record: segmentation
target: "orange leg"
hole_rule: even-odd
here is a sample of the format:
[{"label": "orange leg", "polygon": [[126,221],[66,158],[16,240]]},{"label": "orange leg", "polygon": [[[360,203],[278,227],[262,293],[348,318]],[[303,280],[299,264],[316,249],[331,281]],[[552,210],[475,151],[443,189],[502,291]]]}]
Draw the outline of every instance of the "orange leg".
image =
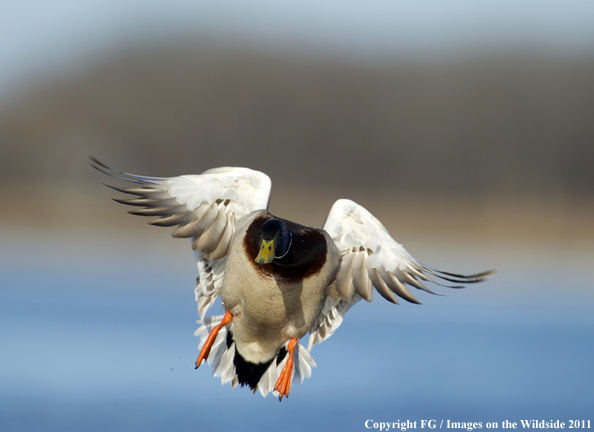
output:
[{"label": "orange leg", "polygon": [[279,393],[279,401],[282,400],[283,395],[288,398],[290,390],[291,379],[292,375],[294,362],[293,357],[293,352],[298,342],[298,338],[293,338],[289,341],[288,348],[288,357],[280,376],[277,381],[275,386],[275,390]]},{"label": "orange leg", "polygon": [[210,351],[215,340],[219,332],[221,327],[230,323],[233,317],[231,313],[227,311],[225,314],[221,323],[214,327],[211,331],[197,359],[195,369],[196,369],[201,365],[202,361],[208,358]]}]

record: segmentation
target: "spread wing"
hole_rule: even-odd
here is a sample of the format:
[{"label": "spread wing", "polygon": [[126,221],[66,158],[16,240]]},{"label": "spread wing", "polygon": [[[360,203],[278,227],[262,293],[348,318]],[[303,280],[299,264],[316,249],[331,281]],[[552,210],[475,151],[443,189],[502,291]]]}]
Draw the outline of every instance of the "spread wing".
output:
[{"label": "spread wing", "polygon": [[125,173],[111,168],[91,157],[93,167],[106,174],[135,184],[132,188],[120,188],[108,186],[118,191],[135,196],[130,199],[118,199],[114,201],[140,208],[129,212],[136,215],[156,217],[150,224],[160,226],[177,226],[172,235],[179,238],[190,237],[197,261],[199,273],[196,284],[196,299],[198,303],[198,312],[202,318],[219,295],[230,241],[235,231],[235,224],[237,220],[256,210],[267,209],[271,188],[271,179],[263,173],[245,168],[226,167],[211,169],[199,175],[186,175],[169,178],[148,177]]},{"label": "spread wing", "polygon": [[[323,227],[335,243],[341,255],[341,261],[334,285],[330,289],[319,318],[310,336],[308,349],[329,337],[340,325],[347,311],[362,298],[371,302],[374,287],[382,297],[393,303],[398,303],[396,295],[412,303],[419,303],[410,291],[408,286],[435,294],[422,283],[428,281],[453,288],[462,288],[458,284],[480,282],[490,276],[495,271],[489,271],[467,276],[434,270],[420,263],[409,254],[404,247],[393,239],[381,222],[363,207],[350,200],[340,199],[334,204]],[[457,284],[446,285],[436,281],[434,277]]]}]

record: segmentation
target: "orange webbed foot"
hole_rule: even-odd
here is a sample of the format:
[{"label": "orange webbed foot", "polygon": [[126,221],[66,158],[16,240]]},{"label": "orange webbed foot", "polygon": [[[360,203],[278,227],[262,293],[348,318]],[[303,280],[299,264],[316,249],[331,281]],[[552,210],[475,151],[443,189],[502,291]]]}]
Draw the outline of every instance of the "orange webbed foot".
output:
[{"label": "orange webbed foot", "polygon": [[222,327],[230,323],[233,317],[231,313],[227,311],[225,314],[221,323],[214,327],[211,331],[196,361],[195,370],[201,365],[202,361],[208,358],[210,351],[215,340],[221,328]]},{"label": "orange webbed foot", "polygon": [[283,396],[288,398],[290,390],[291,380],[293,369],[294,361],[293,356],[293,352],[298,342],[297,338],[293,338],[289,341],[288,348],[288,357],[284,367],[277,381],[275,386],[275,390],[279,393],[279,401],[281,401]]}]

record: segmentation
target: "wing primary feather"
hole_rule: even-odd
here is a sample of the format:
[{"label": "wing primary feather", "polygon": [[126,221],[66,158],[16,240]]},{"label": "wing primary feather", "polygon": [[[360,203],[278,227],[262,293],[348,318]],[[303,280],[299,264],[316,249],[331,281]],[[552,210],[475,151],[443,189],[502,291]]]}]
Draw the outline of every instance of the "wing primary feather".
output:
[{"label": "wing primary feather", "polygon": [[441,286],[449,288],[454,288],[458,289],[461,288],[465,288],[464,286],[460,285],[449,285],[441,283],[432,278],[426,274],[415,268],[408,263],[406,263],[406,264],[415,275],[422,278],[424,280],[430,281],[431,282],[439,286]]},{"label": "wing primary feather", "polygon": [[406,265],[411,273],[416,276],[422,280],[428,281],[432,281],[428,276],[420,271],[414,267],[408,262],[405,262]]},{"label": "wing primary feather", "polygon": [[173,215],[169,216],[162,217],[150,222],[151,225],[161,226],[163,227],[176,225],[183,224],[189,221],[192,217],[192,212],[188,211]]},{"label": "wing primary feather", "polygon": [[[127,178],[119,176],[114,174],[114,172],[116,172],[120,173],[121,172],[111,169],[109,169],[113,172],[106,171],[103,169],[95,165],[91,164],[92,167],[98,171],[102,173],[111,177],[130,182],[138,184],[153,183],[155,183],[149,181],[139,180],[135,178]],[[123,173],[121,173],[127,175],[129,174]]]},{"label": "wing primary feather", "polygon": [[351,272],[352,265],[355,254],[350,252],[342,257],[340,268],[336,277],[336,290],[341,298],[346,301],[350,300],[354,291]]},{"label": "wing primary feather", "polygon": [[93,156],[89,156],[89,158],[94,164],[98,165],[103,168],[110,170],[111,168],[106,165]]},{"label": "wing primary feather", "polygon": [[[467,284],[468,283],[474,283],[483,281],[483,279],[471,280],[463,280],[446,277],[437,273],[431,272],[429,272],[435,276],[439,277],[439,278],[450,282],[457,283]],[[464,288],[464,286],[456,285],[458,286],[449,286],[447,287],[456,288]]]},{"label": "wing primary feather", "polygon": [[388,272],[389,279],[398,287],[397,295],[412,303],[421,304],[412,294],[405,284],[392,274],[393,273]]},{"label": "wing primary feather", "polygon": [[147,208],[130,211],[127,213],[141,216],[172,216],[177,214],[181,212],[187,211],[187,207],[184,205],[178,205],[176,206],[164,206],[152,208],[151,207]]},{"label": "wing primary feather", "polygon": [[215,220],[218,215],[218,209],[214,209],[218,206],[214,202],[213,205],[209,206],[207,210],[200,220],[200,222],[196,224],[193,235],[194,236],[193,247],[194,251],[200,249],[198,246],[199,241],[202,234]]},{"label": "wing primary feather", "polygon": [[388,287],[396,294],[402,298],[412,303],[420,304],[404,284],[395,277],[392,273],[387,271],[382,266],[377,268],[378,272]]},{"label": "wing primary feather", "polygon": [[466,276],[437,270],[431,268],[423,264],[420,264],[422,269],[442,279],[457,283],[473,283],[480,282],[485,280],[496,272],[496,270],[492,270],[471,275]]},{"label": "wing primary feather", "polygon": [[173,237],[178,238],[182,238],[196,236],[196,228],[199,224],[201,219],[204,215],[210,208],[207,204],[201,204],[197,209],[192,212],[193,220],[185,225],[181,226],[175,230],[172,234]]},{"label": "wing primary feather", "polygon": [[217,210],[217,216],[213,223],[207,228],[201,236],[197,244],[197,248],[205,250],[206,254],[214,250],[218,244],[224,232],[227,221],[224,205],[219,204]]},{"label": "wing primary feather", "polygon": [[136,195],[145,198],[157,199],[161,198],[157,195],[161,194],[164,199],[170,198],[166,189],[149,187],[135,188],[119,188],[108,184],[102,183],[106,186],[112,189],[122,193]]},{"label": "wing primary feather", "polygon": [[383,280],[379,275],[376,269],[371,268],[371,264],[369,260],[366,260],[366,265],[369,276],[373,285],[381,296],[387,300],[395,304],[399,304],[394,294],[387,286]]},{"label": "wing primary feather", "polygon": [[438,272],[449,276],[462,278],[471,279],[479,279],[483,280],[496,273],[497,272],[494,268],[493,270],[486,271],[475,274],[467,275],[462,275],[436,270]]},{"label": "wing primary feather", "polygon": [[372,286],[365,264],[367,256],[367,252],[361,251],[356,253],[354,258],[353,258],[351,270],[353,283],[355,291],[369,303],[372,299]]},{"label": "wing primary feather", "polygon": [[234,218],[235,217],[231,216],[226,225],[222,236],[216,248],[211,252],[207,255],[207,259],[212,260],[219,259],[226,255],[228,249],[230,245],[230,240],[234,232],[235,228],[235,223]]},{"label": "wing primary feather", "polygon": [[407,272],[403,270],[401,273],[404,279],[404,282],[419,289],[432,294],[441,296],[441,294],[438,294],[427,288],[423,283],[418,280],[413,276]]},{"label": "wing primary feather", "polygon": [[136,206],[147,206],[159,203],[161,202],[161,200],[152,198],[148,198],[140,197],[142,198],[124,199],[117,199],[113,198],[113,201],[123,204],[127,205]]},{"label": "wing primary feather", "polygon": [[448,272],[443,271],[432,268],[423,264],[420,264],[425,268],[434,272],[454,277],[465,279],[487,278],[497,272],[495,269],[474,274],[468,275],[464,275]]},{"label": "wing primary feather", "polygon": [[[91,156],[90,158],[92,162],[91,166],[101,172],[112,177],[131,182],[141,184],[149,183],[152,184],[159,184],[154,180],[162,180],[161,178],[155,177],[149,177],[137,175],[121,171],[110,167],[101,162],[95,158]],[[114,173],[121,174],[132,178],[127,178],[116,176]]]}]

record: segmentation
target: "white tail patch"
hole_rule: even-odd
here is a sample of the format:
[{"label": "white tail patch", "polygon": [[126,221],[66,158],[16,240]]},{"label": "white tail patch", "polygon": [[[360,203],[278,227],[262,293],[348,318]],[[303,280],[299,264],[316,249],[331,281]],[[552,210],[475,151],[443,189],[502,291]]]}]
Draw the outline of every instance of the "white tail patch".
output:
[{"label": "white tail patch", "polygon": [[[235,342],[227,347],[227,339],[228,331],[227,326],[222,326],[212,346],[207,362],[212,367],[213,376],[220,377],[222,384],[231,383],[232,389],[238,384],[238,378],[233,360],[235,355]],[[302,344],[298,343],[293,352],[294,362],[291,384],[302,384],[305,379],[311,377],[312,369],[316,364],[307,349]],[[260,391],[263,397],[272,392],[277,398],[279,393],[274,390],[275,385],[288,358],[288,353],[278,365],[275,358],[258,383],[254,391]],[[193,333],[201,338],[197,350],[201,350],[208,336],[214,327],[221,323],[224,315],[219,315],[205,318],[196,322],[202,325]],[[287,348],[289,340],[284,346]]]}]

